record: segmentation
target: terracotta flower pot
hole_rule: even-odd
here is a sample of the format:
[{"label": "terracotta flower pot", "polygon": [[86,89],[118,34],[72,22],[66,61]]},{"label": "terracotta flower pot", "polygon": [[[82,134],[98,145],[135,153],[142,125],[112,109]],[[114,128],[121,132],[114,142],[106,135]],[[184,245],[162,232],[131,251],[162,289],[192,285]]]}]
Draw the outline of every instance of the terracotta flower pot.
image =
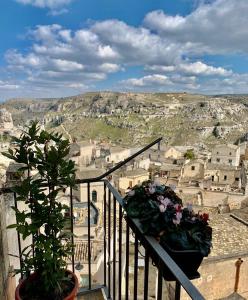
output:
[{"label": "terracotta flower pot", "polygon": [[[66,272],[71,275],[72,275],[73,279],[75,283],[73,290],[71,291],[69,295],[64,298],[63,300],[74,300],[77,294],[79,286],[79,284],[77,276],[72,272],[68,270]],[[20,292],[25,284],[27,279],[23,280],[18,284],[18,285],[15,292],[15,300],[22,300],[21,295],[20,297]],[[28,279],[28,280],[33,281],[35,280],[36,274],[37,273],[32,273]]]}]

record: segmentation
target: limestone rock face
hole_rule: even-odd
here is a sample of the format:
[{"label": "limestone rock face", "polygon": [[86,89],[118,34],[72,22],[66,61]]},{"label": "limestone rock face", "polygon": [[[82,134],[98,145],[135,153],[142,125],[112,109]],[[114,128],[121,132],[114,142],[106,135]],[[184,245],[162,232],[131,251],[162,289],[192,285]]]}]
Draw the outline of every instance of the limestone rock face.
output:
[{"label": "limestone rock face", "polygon": [[0,129],[5,130],[10,130],[14,128],[12,127],[14,127],[11,113],[9,112],[4,108],[2,109],[0,109]]}]

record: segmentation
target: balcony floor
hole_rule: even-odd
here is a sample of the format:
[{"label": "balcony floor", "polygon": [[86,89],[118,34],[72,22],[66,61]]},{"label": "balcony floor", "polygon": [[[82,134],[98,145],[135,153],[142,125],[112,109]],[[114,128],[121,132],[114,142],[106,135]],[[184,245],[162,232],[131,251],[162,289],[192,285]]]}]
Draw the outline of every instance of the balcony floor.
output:
[{"label": "balcony floor", "polygon": [[79,300],[104,300],[104,298],[102,294],[102,293],[101,289],[100,291],[90,292],[90,293],[79,296],[75,299]]}]

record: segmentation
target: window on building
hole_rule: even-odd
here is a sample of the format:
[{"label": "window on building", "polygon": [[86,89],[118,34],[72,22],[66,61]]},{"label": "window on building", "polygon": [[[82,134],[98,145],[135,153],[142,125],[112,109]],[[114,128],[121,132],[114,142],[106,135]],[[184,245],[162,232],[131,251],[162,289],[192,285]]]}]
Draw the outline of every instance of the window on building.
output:
[{"label": "window on building", "polygon": [[227,175],[224,175],[224,180],[227,180]]},{"label": "window on building", "polygon": [[220,162],[220,158],[218,158],[217,157],[216,162]]},{"label": "window on building", "polygon": [[219,154],[219,152],[216,153]]},{"label": "window on building", "polygon": [[214,176],[212,176],[212,181],[214,181]]},{"label": "window on building", "polygon": [[229,155],[232,155],[232,152],[230,152]]},{"label": "window on building", "polygon": [[229,163],[232,164],[232,159],[229,159]]},{"label": "window on building", "polygon": [[191,170],[195,170],[195,166],[191,166]]},{"label": "window on building", "polygon": [[235,181],[239,181],[239,178],[237,177],[236,176]]},{"label": "window on building", "polygon": [[97,202],[97,193],[94,189],[92,192],[92,200],[93,202]]}]

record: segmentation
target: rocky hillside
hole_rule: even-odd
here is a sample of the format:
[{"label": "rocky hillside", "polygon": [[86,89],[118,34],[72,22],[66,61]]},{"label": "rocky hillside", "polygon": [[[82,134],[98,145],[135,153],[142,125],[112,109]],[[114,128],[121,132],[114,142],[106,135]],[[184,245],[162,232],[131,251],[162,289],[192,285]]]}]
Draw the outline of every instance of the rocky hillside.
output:
[{"label": "rocky hillside", "polygon": [[144,144],[159,136],[163,136],[165,141],[171,144],[197,144],[201,143],[212,144],[236,141],[240,138],[246,138],[248,130],[248,95],[232,95],[213,96],[195,95],[184,93],[124,93],[100,92],[98,93],[88,93],[72,97],[56,99],[18,99],[10,100],[0,105],[0,109],[5,108],[11,113],[15,125],[22,125],[30,119],[39,119],[49,128],[53,128],[79,140],[87,139],[110,140],[118,144],[126,145],[135,144]]}]

